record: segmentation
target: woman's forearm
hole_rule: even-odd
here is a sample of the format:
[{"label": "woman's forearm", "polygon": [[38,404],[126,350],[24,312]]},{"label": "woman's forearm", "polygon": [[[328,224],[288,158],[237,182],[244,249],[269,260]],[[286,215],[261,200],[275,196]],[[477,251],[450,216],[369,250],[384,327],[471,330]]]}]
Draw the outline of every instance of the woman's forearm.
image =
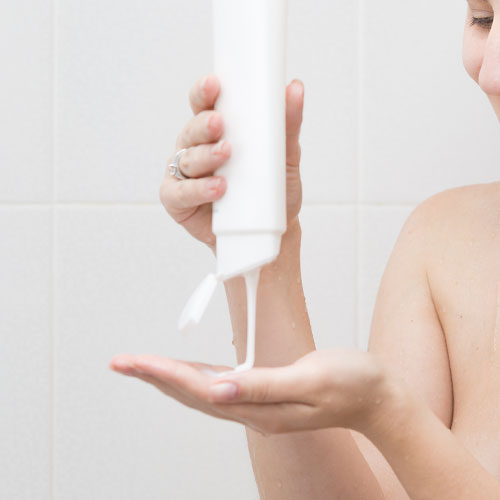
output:
[{"label": "woman's forearm", "polygon": [[[382,500],[383,496],[379,485],[369,466],[357,446],[348,429],[336,428],[263,436],[246,426],[248,444],[254,472],[261,497],[276,500],[323,500],[335,498],[374,500]],[[292,363],[315,348],[302,287],[300,265],[300,224],[291,224],[283,238],[280,256],[271,264],[262,268],[259,283],[257,305],[255,366],[282,366]],[[242,363],[246,355],[246,296],[244,279],[240,277],[224,282],[230,311],[238,363]]]},{"label": "woman's forearm", "polygon": [[[386,458],[412,500],[487,500],[500,499],[500,483],[488,472],[480,464],[464,447],[453,434],[432,411],[427,405],[413,397],[405,388],[398,386],[395,390],[387,409],[377,421],[365,434],[377,447]],[[383,417],[390,414],[390,418]]]},{"label": "woman's forearm", "polygon": [[[297,220],[282,237],[280,256],[273,262],[261,268],[258,288],[257,301],[255,366],[281,366],[289,364],[311,351],[315,350],[315,346],[303,293],[300,266],[300,248],[301,230]],[[224,282],[233,330],[233,343],[235,347],[238,363],[242,363],[246,356],[246,343],[247,315],[245,282],[242,276]]]}]

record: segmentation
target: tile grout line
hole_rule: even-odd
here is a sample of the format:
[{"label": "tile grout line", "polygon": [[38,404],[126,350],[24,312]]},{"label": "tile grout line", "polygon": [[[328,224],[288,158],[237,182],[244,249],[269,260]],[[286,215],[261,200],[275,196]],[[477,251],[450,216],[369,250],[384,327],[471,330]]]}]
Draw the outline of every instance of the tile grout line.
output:
[{"label": "tile grout line", "polygon": [[361,273],[360,269],[361,257],[361,181],[363,156],[362,153],[363,140],[362,133],[362,122],[363,102],[362,98],[363,52],[363,36],[364,22],[363,0],[358,0],[357,24],[358,28],[357,37],[357,122],[356,147],[357,168],[356,169],[356,193],[357,197],[356,210],[356,273],[355,278],[356,282],[355,291],[355,346],[360,350],[362,337],[361,332],[361,302],[360,298],[361,286]]},{"label": "tile grout line", "polygon": [[56,334],[55,330],[56,318],[56,223],[56,183],[57,173],[56,169],[57,157],[57,46],[57,0],[52,0],[52,87],[51,92],[52,124],[52,140],[51,144],[52,168],[51,233],[51,245],[50,294],[51,298],[50,325],[50,385],[51,389],[50,436],[51,447],[50,462],[50,499],[55,500],[56,481],[55,466],[55,433],[56,407],[55,403],[56,395],[56,382],[55,363],[56,355],[55,351],[56,341]]},{"label": "tile grout line", "polygon": [[[0,201],[0,209],[5,208],[24,208],[53,207],[74,207],[103,208],[107,207],[112,208],[135,208],[133,207],[157,208],[161,206],[159,202],[80,202],[76,201],[72,202],[58,202],[54,201],[42,202],[21,202],[23,201],[10,202]],[[416,206],[419,202],[360,202],[355,201],[351,202],[304,202],[303,207],[325,208],[348,207],[379,207],[392,208],[411,207]]]}]

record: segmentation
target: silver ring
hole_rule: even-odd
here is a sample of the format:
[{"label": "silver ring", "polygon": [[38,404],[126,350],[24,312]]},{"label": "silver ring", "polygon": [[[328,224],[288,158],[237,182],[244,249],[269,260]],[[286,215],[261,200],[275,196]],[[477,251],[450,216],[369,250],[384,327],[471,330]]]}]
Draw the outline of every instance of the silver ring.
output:
[{"label": "silver ring", "polygon": [[188,149],[186,148],[179,150],[175,155],[173,162],[168,165],[168,167],[170,170],[170,175],[174,176],[182,180],[190,178],[186,176],[182,173],[182,172],[179,167],[179,163],[181,155]]}]

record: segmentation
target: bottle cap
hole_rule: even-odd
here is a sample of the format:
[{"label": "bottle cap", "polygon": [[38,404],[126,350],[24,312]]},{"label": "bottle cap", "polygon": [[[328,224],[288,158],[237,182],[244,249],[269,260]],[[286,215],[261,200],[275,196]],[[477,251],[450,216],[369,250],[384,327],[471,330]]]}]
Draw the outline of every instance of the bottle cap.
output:
[{"label": "bottle cap", "polygon": [[259,231],[257,232],[223,233],[217,235],[217,274],[223,275],[224,280],[237,275],[241,275],[248,271],[257,267],[261,267],[275,260],[280,251],[281,235],[280,231]]}]

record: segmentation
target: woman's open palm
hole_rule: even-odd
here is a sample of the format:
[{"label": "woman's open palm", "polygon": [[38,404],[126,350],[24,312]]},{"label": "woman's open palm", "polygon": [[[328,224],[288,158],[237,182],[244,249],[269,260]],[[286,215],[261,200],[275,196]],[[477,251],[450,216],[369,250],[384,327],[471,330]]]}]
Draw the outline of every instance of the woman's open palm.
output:
[{"label": "woman's open palm", "polygon": [[[355,350],[332,349],[312,351],[288,366],[270,368],[260,367],[215,377],[206,371],[221,372],[231,367],[209,365],[204,363],[184,361],[152,355],[137,355],[123,354],[115,356],[109,365],[112,369],[122,374],[136,377],[153,385],[167,395],[187,406],[219,418],[240,422],[263,434],[281,433],[330,427],[348,427],[361,430],[374,416],[374,409],[380,410],[388,397],[385,373],[371,353]],[[235,381],[238,393],[232,400],[212,389],[223,386],[226,381]]]}]

